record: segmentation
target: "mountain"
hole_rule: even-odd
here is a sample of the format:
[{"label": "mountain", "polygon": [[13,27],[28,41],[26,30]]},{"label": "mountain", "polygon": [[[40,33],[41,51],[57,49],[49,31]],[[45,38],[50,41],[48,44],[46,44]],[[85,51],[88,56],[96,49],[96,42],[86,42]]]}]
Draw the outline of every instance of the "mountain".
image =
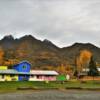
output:
[{"label": "mountain", "polygon": [[30,61],[32,63],[32,67],[37,67],[52,66],[56,66],[60,65],[61,61],[60,59],[60,55],[58,55],[60,52],[60,48],[59,48],[53,44],[53,43],[48,40],[41,41],[37,39],[30,35],[27,35],[18,39],[14,39],[13,36],[9,35],[11,36],[6,36],[1,40],[0,41],[0,46],[3,50],[4,52],[4,59],[7,63],[7,61],[11,61],[10,64],[13,63],[15,63],[13,64],[20,62],[18,61],[26,60]]},{"label": "mountain", "polygon": [[87,50],[91,52],[93,56],[96,61],[96,62],[100,63],[100,48],[95,46],[96,45],[94,45],[90,43],[76,43],[71,46],[62,48],[62,52],[64,57],[69,60],[70,63],[73,64],[75,63],[74,60],[77,55],[79,55],[80,51],[85,50]]},{"label": "mountain", "polygon": [[[52,66],[54,68],[58,67],[56,66],[67,65],[75,65],[75,57],[79,54],[81,50],[87,50],[92,52],[96,61],[99,63],[100,63],[100,48],[95,46],[95,45],[88,43],[85,44],[81,43],[76,43],[71,46],[62,48],[57,47],[57,46],[50,41],[46,39],[43,41],[39,40],[34,37],[30,35],[25,35],[25,36],[18,39],[14,39],[13,36],[9,35],[10,36],[6,36],[1,40],[0,41],[0,52],[4,52],[3,53],[0,53],[0,59],[4,60],[3,61],[2,64],[0,61],[0,64],[11,65],[15,64],[23,60],[27,60],[32,64],[32,68],[44,68]],[[1,54],[2,54],[4,55],[2,56]]]}]

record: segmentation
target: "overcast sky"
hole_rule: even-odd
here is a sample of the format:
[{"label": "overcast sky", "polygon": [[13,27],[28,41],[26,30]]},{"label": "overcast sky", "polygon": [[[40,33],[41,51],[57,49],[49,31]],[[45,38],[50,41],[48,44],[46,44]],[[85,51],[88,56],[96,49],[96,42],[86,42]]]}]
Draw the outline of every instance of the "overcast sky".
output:
[{"label": "overcast sky", "polygon": [[1,39],[4,35],[13,34],[15,38],[16,37],[20,37],[26,34],[31,34],[35,37],[42,40],[45,39],[45,38],[50,40],[58,46],[61,47],[67,46],[72,44],[75,42],[84,42],[82,43],[90,42],[100,47],[99,44],[100,46],[100,0],[0,0],[0,37]]}]

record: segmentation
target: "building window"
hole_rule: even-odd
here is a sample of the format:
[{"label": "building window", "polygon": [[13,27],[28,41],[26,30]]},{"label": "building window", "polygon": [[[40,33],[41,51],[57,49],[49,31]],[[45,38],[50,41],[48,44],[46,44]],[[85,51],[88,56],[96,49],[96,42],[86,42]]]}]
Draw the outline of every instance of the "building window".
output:
[{"label": "building window", "polygon": [[38,80],[40,76],[37,76],[37,78]]},{"label": "building window", "polygon": [[34,75],[29,76],[32,78],[34,78]]},{"label": "building window", "polygon": [[26,69],[26,66],[24,64],[23,69]]},{"label": "building window", "polygon": [[4,75],[2,75],[2,79],[4,79]]},{"label": "building window", "polygon": [[11,74],[10,77],[14,77],[16,75]]}]

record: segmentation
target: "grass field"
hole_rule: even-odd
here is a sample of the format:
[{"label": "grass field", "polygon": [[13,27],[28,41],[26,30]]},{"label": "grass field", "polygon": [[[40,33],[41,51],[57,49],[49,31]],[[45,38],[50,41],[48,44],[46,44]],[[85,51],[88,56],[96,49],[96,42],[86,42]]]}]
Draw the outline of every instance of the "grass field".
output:
[{"label": "grass field", "polygon": [[100,82],[98,81],[89,81],[85,82],[75,81],[70,81],[62,83],[60,82],[48,82],[50,83],[42,82],[34,82],[23,81],[19,82],[0,82],[0,93],[7,92],[15,92],[20,91],[21,87],[22,89],[26,89],[27,91],[28,88],[34,90],[38,90],[53,89],[90,89],[91,90],[96,89],[100,90]]}]

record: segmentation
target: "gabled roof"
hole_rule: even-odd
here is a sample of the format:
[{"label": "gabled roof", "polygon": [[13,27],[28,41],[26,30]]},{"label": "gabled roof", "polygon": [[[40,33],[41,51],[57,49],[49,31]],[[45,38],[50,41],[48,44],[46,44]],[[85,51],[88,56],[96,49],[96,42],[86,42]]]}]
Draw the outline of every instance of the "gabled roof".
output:
[{"label": "gabled roof", "polygon": [[15,67],[19,65],[20,64],[24,63],[28,63],[30,65],[32,64],[28,62],[30,61],[24,60],[19,63],[13,66]]},{"label": "gabled roof", "polygon": [[31,65],[32,64],[28,61],[26,60],[24,60],[19,63],[19,64],[23,63],[27,63]]}]

